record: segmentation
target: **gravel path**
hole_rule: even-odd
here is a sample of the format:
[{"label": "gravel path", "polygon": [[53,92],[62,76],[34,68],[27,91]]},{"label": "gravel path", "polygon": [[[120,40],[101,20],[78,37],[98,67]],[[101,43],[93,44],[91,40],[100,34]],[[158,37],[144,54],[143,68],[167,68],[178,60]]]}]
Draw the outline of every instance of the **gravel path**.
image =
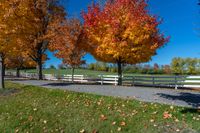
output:
[{"label": "gravel path", "polygon": [[12,82],[28,85],[32,85],[41,86],[47,88],[57,89],[68,90],[77,92],[81,92],[94,94],[108,96],[112,96],[124,98],[132,98],[136,99],[140,101],[152,102],[180,106],[196,108],[200,107],[200,92],[187,91],[179,90],[153,88],[141,87],[127,87],[123,86],[103,85],[78,85],[76,84],[74,85],[66,83],[62,83],[53,81],[47,81],[27,80],[13,80]]}]

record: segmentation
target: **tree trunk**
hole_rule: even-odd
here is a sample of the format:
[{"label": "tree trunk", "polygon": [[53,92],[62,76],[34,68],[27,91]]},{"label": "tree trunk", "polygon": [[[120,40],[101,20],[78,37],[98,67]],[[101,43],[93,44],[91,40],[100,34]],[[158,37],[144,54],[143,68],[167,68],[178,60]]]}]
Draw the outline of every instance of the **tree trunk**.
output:
[{"label": "tree trunk", "polygon": [[43,80],[42,67],[42,58],[39,58],[37,62],[37,68],[38,80]]},{"label": "tree trunk", "polygon": [[16,77],[18,77],[19,79],[20,75],[20,69],[18,67],[16,70]]},{"label": "tree trunk", "polygon": [[3,66],[3,72],[4,78],[6,76],[5,71],[5,67],[6,69],[5,63]]},{"label": "tree trunk", "polygon": [[0,89],[4,89],[5,88],[4,79],[4,59],[2,55],[0,55]]},{"label": "tree trunk", "polygon": [[74,83],[74,72],[75,68],[73,66],[72,68],[72,83]]},{"label": "tree trunk", "polygon": [[120,59],[117,63],[118,67],[118,77],[119,77],[118,81],[118,85],[122,85],[122,64]]}]

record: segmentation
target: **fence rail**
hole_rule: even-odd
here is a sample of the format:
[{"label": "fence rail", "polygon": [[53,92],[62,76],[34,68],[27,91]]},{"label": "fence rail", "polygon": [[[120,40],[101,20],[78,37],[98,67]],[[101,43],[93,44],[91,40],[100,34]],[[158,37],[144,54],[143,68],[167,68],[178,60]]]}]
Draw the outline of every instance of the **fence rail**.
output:
[{"label": "fence rail", "polygon": [[65,81],[73,82],[72,81],[72,78],[75,83],[76,82],[84,83],[88,82],[87,77],[88,76],[82,75],[74,75],[73,78],[72,77],[72,75],[64,75],[62,76],[61,76],[60,80]]},{"label": "fence rail", "polygon": [[101,83],[101,85],[106,84],[104,83],[111,84],[117,85],[118,83],[119,76],[115,75],[99,75],[100,79],[101,80],[96,82]]},{"label": "fence rail", "polygon": [[148,86],[165,87],[174,87],[175,89],[180,88],[200,88],[200,76],[135,76],[134,83],[134,85],[139,86]]},{"label": "fence rail", "polygon": [[154,86],[169,87],[175,87],[175,89],[177,89],[179,85],[179,83],[185,79],[185,77],[183,76],[135,76],[134,81],[134,85],[139,86]]},{"label": "fence rail", "polygon": [[[192,88],[200,88],[200,76],[123,76],[122,80],[123,85],[128,85],[143,86],[162,87],[172,87],[176,89],[181,88],[179,87]],[[99,83],[103,85],[104,84],[112,84],[117,85],[118,83],[118,78],[120,78],[116,75],[99,75],[98,78],[94,77],[89,77],[86,75],[74,75],[74,82],[87,83]],[[58,75],[48,74],[44,74],[43,77],[46,80],[51,80],[58,81],[56,80],[63,81],[72,81],[72,75]],[[37,74],[33,73],[21,73],[20,76],[24,78],[35,79],[37,79]],[[12,72],[6,71],[6,75],[13,76],[17,75],[16,74],[16,72]]]}]

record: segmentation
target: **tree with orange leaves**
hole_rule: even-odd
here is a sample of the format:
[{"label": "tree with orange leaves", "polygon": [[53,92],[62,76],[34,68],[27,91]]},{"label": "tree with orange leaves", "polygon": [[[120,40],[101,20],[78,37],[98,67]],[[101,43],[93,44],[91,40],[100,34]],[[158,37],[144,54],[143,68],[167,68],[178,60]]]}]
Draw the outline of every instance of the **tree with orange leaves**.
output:
[{"label": "tree with orange leaves", "polygon": [[20,77],[20,70],[23,68],[32,68],[36,67],[36,63],[29,57],[27,52],[29,51],[24,51],[19,48],[17,49],[15,49],[15,52],[13,49],[12,54],[9,55],[9,57],[5,58],[5,67],[8,69],[16,69],[16,76],[19,77]]},{"label": "tree with orange leaves", "polygon": [[4,78],[5,62],[5,58],[9,56],[12,52],[13,53],[14,48],[17,46],[17,39],[15,35],[16,31],[16,24],[14,20],[14,14],[17,9],[18,8],[16,8],[18,4],[18,0],[13,1],[11,0],[1,0],[0,3],[0,89],[4,89],[5,88],[4,83]]},{"label": "tree with orange leaves", "polygon": [[[28,51],[29,51],[29,57],[37,64],[38,78],[38,79],[42,79],[43,78],[42,73],[42,68],[43,60],[42,60],[46,55],[46,51],[47,51],[49,47],[49,43],[52,37],[52,32],[55,27],[61,23],[64,19],[66,14],[63,7],[59,4],[59,0],[29,0],[25,1],[21,1],[18,7],[20,11],[15,13],[16,16],[20,17],[19,23],[20,27],[20,31],[23,36],[21,34],[21,38],[27,42],[24,44],[24,48]],[[26,44],[29,43],[28,45]]]},{"label": "tree with orange leaves", "polygon": [[61,24],[63,25],[58,26],[58,27],[52,40],[50,43],[51,49],[53,51],[55,51],[55,56],[63,60],[63,64],[69,65],[72,69],[72,83],[74,80],[74,69],[82,64],[86,63],[85,62],[82,58],[85,54],[85,53],[82,48],[79,47],[80,43],[84,43],[83,39],[82,26],[79,20],[77,19],[68,19],[70,20],[66,20]]},{"label": "tree with orange leaves", "polygon": [[82,46],[85,50],[91,53],[96,59],[101,61],[115,63],[118,65],[119,85],[123,84],[122,83],[122,64],[134,64],[139,63],[146,62],[150,60],[152,56],[156,54],[156,50],[164,45],[168,40],[168,38],[165,38],[163,34],[161,34],[158,28],[159,22],[156,16],[150,15],[147,9],[147,4],[145,0],[108,0],[103,9],[100,8],[98,4],[94,4],[88,8],[88,12],[83,12],[84,23],[84,27],[86,36],[90,43]]}]

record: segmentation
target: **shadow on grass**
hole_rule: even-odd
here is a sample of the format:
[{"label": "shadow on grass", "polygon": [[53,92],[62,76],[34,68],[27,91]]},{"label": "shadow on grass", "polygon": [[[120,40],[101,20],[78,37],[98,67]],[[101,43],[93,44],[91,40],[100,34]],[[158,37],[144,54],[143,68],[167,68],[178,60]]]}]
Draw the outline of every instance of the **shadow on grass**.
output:
[{"label": "shadow on grass", "polygon": [[16,89],[3,89],[5,90],[0,90],[0,96],[8,96],[16,94],[20,92],[20,90]]},{"label": "shadow on grass", "polygon": [[196,108],[200,107],[200,94],[196,94],[192,93],[181,92],[181,93],[178,94],[180,95],[173,95],[161,93],[158,93],[156,94],[163,98],[171,100],[178,100],[186,102],[187,104],[192,106],[192,107]]},{"label": "shadow on grass", "polygon": [[101,86],[102,86],[102,85],[95,83],[80,83],[74,82],[76,83],[68,82],[58,82],[60,83],[57,82],[55,83],[49,83],[41,85],[43,86],[56,86],[54,87],[64,86],[77,85],[88,85],[93,86],[91,85],[98,86],[96,85]]}]

